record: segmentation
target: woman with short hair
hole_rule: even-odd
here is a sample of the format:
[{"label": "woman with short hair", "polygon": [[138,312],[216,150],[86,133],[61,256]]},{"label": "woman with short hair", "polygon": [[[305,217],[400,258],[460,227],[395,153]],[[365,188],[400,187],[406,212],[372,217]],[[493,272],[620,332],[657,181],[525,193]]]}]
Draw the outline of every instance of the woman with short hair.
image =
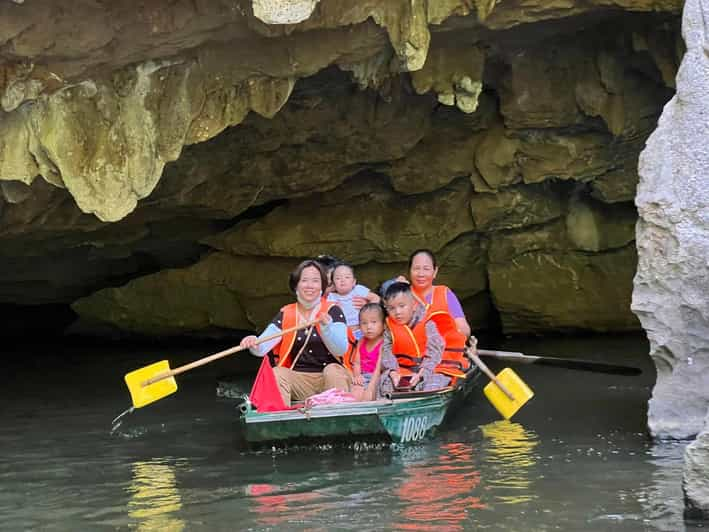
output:
[{"label": "woman with short hair", "polygon": [[[297,301],[283,307],[259,337],[252,335],[242,339],[240,346],[249,348],[254,355],[263,356],[270,354],[276,380],[286,406],[290,406],[292,401],[304,400],[312,395],[334,388],[346,392],[350,391],[351,377],[339,360],[349,348],[345,317],[339,306],[325,300],[324,292],[329,280],[322,266],[316,260],[307,260],[300,263],[290,275],[289,286]],[[296,326],[306,324],[314,320],[317,324],[257,345],[258,340]]]}]

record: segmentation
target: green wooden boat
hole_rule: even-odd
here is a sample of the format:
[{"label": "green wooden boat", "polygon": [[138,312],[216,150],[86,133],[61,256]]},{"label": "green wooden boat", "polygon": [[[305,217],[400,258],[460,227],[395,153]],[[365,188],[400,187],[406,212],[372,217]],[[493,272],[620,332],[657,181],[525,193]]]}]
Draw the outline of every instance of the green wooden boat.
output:
[{"label": "green wooden boat", "polygon": [[428,392],[410,392],[394,393],[391,397],[374,401],[334,404],[283,411],[258,413],[247,397],[240,408],[241,414],[240,419],[245,439],[249,444],[326,442],[376,440],[401,444],[418,441],[433,436],[448,414],[467,398],[478,384],[480,373],[476,368],[472,368],[465,379],[460,379],[455,386]]}]

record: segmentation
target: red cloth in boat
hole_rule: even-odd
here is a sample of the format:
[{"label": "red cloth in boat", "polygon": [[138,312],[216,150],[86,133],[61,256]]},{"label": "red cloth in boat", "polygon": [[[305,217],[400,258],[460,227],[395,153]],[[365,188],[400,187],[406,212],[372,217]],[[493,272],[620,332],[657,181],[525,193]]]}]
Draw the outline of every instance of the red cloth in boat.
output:
[{"label": "red cloth in boat", "polygon": [[271,364],[268,356],[264,356],[260,367],[253,384],[249,397],[251,402],[259,412],[269,412],[289,409],[285,404],[279,390]]}]

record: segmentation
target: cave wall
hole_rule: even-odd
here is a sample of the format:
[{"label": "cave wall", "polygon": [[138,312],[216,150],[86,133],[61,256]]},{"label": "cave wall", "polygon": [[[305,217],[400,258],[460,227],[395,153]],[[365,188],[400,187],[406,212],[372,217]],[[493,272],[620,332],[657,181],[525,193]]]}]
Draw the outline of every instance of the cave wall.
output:
[{"label": "cave wall", "polygon": [[82,318],[73,331],[100,331],[97,325],[148,335],[180,334],[219,335],[232,329],[258,327],[287,299],[286,274],[301,257],[331,252],[355,263],[360,281],[373,286],[401,270],[410,251],[423,245],[435,249],[443,261],[441,281],[455,288],[477,328],[498,320],[506,332],[565,330],[620,331],[640,327],[629,306],[636,261],[634,237],[637,158],[665,103],[674,92],[674,74],[683,52],[676,17],[682,2],[641,1],[541,2],[290,1],[291,11],[278,11],[271,2],[145,2],[137,10],[125,1],[103,6],[76,1],[66,8],[37,0],[31,9],[22,4],[0,3],[2,117],[0,121],[1,265],[0,304],[69,304]]}]

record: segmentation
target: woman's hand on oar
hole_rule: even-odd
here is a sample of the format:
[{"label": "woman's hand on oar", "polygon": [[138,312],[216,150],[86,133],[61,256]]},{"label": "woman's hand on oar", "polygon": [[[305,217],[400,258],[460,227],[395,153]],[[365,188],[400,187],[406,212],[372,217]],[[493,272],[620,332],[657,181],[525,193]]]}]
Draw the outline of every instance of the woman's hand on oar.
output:
[{"label": "woman's hand on oar", "polygon": [[240,343],[240,347],[241,347],[245,349],[250,349],[254,347],[258,344],[258,337],[255,335],[250,335],[243,338]]},{"label": "woman's hand on oar", "polygon": [[322,312],[320,313],[319,313],[317,321],[323,325],[326,326],[333,322],[333,318],[332,317],[328,312]]},{"label": "woman's hand on oar", "polygon": [[313,321],[289,328],[262,338],[253,337],[255,341],[249,340],[245,342],[250,346],[242,345],[248,337],[242,340],[240,345],[208,356],[174,369],[170,369],[168,360],[164,360],[136,370],[126,374],[124,378],[129,390],[135,408],[139,408],[163,398],[173,393],[178,389],[174,376],[204,365],[224,357],[247,349],[298,330],[310,327],[317,322]]}]

